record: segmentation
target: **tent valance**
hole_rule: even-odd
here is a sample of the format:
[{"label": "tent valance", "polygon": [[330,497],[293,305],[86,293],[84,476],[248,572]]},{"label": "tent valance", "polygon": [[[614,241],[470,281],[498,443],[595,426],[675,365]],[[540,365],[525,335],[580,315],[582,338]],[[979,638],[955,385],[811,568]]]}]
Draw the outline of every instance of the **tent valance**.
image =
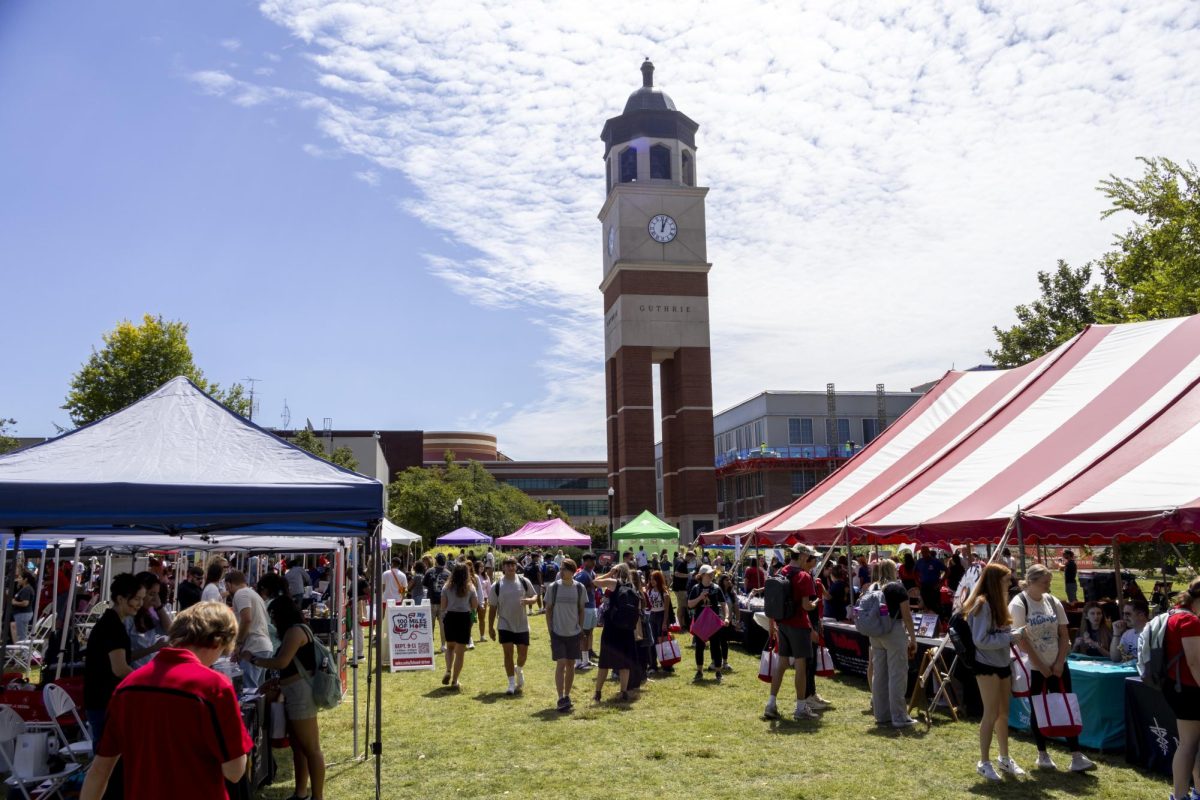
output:
[{"label": "tent valance", "polygon": [[440,545],[455,545],[492,544],[492,537],[468,527],[461,527],[436,539],[436,543]]},{"label": "tent valance", "polygon": [[494,544],[504,547],[560,547],[564,546],[587,547],[591,545],[590,537],[575,530],[559,518],[536,522],[530,522],[510,535],[496,539]]},{"label": "tent valance", "polygon": [[680,531],[646,510],[620,528],[613,532],[613,539],[651,539],[655,540],[678,539]]}]

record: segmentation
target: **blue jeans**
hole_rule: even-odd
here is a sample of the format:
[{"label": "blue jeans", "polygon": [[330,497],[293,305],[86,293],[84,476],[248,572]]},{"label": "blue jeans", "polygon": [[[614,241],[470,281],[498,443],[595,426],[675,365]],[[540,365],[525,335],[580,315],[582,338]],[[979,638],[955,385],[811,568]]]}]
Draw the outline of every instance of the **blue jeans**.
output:
[{"label": "blue jeans", "polygon": [[[243,677],[243,685],[244,689],[256,689],[263,684],[266,670],[264,668],[256,666],[245,660],[239,660],[239,665],[242,671]],[[273,654],[269,652],[258,652],[251,654],[257,657],[262,658],[266,658]]]}]

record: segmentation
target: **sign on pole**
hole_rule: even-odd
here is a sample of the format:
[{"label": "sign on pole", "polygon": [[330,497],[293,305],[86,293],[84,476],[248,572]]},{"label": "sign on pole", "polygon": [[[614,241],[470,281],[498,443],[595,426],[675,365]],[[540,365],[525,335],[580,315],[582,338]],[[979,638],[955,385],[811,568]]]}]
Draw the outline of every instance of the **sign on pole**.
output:
[{"label": "sign on pole", "polygon": [[413,605],[410,601],[404,604],[388,603],[385,613],[388,629],[391,671],[434,669],[432,610],[429,601],[425,600],[421,605]]}]

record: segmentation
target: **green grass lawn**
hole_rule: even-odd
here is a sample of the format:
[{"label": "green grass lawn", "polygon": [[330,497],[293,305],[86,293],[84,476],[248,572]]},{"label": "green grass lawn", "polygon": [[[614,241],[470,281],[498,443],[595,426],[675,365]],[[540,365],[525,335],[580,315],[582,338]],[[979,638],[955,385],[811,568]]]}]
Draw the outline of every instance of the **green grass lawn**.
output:
[{"label": "green grass lawn", "polygon": [[[1046,800],[1050,798],[1165,798],[1169,792],[1166,780],[1126,766],[1121,753],[1091,755],[1101,766],[1089,775],[1033,773],[1035,750],[1031,737],[1014,737],[1012,755],[1032,773],[1026,778],[989,786],[976,777],[977,725],[939,717],[929,731],[924,725],[902,732],[874,727],[865,682],[857,679],[818,679],[819,692],[837,704],[817,722],[763,721],[760,716],[768,689],[757,678],[758,657],[733,646],[730,659],[736,671],[717,686],[708,673],[703,684],[693,686],[690,649],[672,677],[653,681],[628,706],[614,703],[615,684],[606,685],[603,704],[590,704],[595,672],[577,676],[572,715],[556,714],[552,663],[542,617],[535,617],[525,694],[508,698],[499,645],[489,640],[467,654],[460,694],[441,687],[441,671],[384,674],[383,796],[389,798],[602,797],[606,800],[690,797],[730,799],[775,797],[849,800],[982,797]],[[320,718],[329,768],[327,798],[362,800],[373,796],[373,764],[351,762],[351,707],[348,701]],[[290,751],[275,751],[280,764],[278,780],[262,797],[278,800],[291,795]],[[1062,747],[1052,750],[1061,767],[1070,760]],[[365,697],[365,668],[360,683],[360,700]],[[785,692],[779,708],[791,711]]]}]

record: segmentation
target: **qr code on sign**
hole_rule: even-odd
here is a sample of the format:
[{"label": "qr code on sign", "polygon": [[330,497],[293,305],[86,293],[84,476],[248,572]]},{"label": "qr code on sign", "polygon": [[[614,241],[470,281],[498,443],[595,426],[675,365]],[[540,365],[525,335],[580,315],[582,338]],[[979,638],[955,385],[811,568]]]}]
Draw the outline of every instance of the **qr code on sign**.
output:
[{"label": "qr code on sign", "polygon": [[421,655],[429,655],[431,652],[431,645],[426,643],[422,643],[418,645],[418,653]]}]

